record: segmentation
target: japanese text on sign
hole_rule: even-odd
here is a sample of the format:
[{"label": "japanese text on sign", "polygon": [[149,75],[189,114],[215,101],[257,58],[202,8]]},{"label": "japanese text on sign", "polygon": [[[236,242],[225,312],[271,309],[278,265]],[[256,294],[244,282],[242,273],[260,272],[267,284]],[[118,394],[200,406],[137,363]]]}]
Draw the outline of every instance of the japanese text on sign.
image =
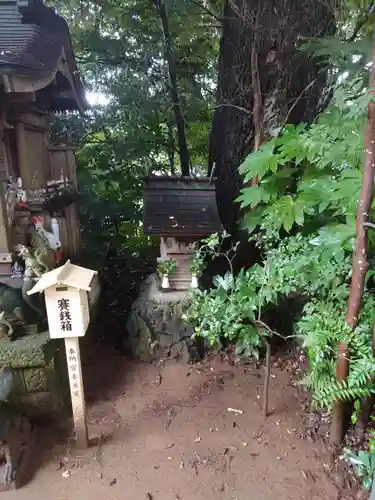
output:
[{"label": "japanese text on sign", "polygon": [[60,321],[60,327],[62,331],[72,331],[71,315],[70,310],[70,303],[69,299],[65,299],[63,298],[58,300],[59,317]]},{"label": "japanese text on sign", "polygon": [[79,397],[80,391],[79,392],[78,376],[77,357],[76,353],[74,349],[70,349],[69,351],[68,360],[68,367],[71,374],[71,378],[73,381],[72,385],[71,383],[73,394],[75,397]]}]

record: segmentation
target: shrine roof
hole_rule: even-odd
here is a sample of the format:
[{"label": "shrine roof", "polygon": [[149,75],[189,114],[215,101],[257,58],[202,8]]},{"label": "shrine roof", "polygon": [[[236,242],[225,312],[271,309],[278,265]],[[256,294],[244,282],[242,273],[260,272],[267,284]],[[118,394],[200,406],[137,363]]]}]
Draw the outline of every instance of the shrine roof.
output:
[{"label": "shrine roof", "polygon": [[2,80],[6,92],[31,91],[29,90],[20,90],[14,81],[16,77],[22,80],[22,84],[17,83],[19,87],[25,87],[25,82],[30,86],[34,85],[34,90],[39,90],[49,85],[56,77],[58,72],[69,81],[68,89],[72,92],[68,95],[64,88],[64,98],[55,97],[51,105],[54,110],[61,111],[76,109],[83,110],[87,108],[83,87],[78,73],[67,23],[54,9],[46,6],[42,0],[0,0],[0,85]]},{"label": "shrine roof", "polygon": [[90,291],[91,289],[90,285],[94,276],[98,273],[96,271],[84,268],[73,264],[68,260],[64,265],[44,274],[30,291],[26,292],[30,295],[40,292],[57,285],[65,286],[83,290]]},{"label": "shrine roof", "polygon": [[208,177],[196,178],[169,176],[153,176],[145,179],[144,194],[144,206],[143,215],[144,233],[149,236],[196,237],[203,237],[221,231],[222,227],[217,210],[215,189],[215,185]]}]

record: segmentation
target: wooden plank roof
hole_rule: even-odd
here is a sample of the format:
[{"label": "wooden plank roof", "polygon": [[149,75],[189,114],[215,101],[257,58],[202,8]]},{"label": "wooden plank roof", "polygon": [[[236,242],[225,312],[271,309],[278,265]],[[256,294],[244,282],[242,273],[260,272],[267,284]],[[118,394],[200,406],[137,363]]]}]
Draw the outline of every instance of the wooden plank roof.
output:
[{"label": "wooden plank roof", "polygon": [[42,0],[0,0],[0,75],[16,75],[39,78],[54,74],[61,63],[62,57],[66,58],[66,64],[69,70],[74,97],[77,102],[72,105],[72,99],[59,99],[59,104],[54,106],[59,111],[70,109],[86,109],[87,105],[82,84],[78,74],[70,37],[68,25],[64,19],[56,13],[54,9],[46,6]]},{"label": "wooden plank roof", "polygon": [[181,237],[202,237],[222,230],[222,226],[218,214],[216,203],[215,185],[207,178],[196,178],[161,176],[150,177],[145,181],[144,194],[144,212],[143,217],[144,231],[146,235],[151,235]]}]

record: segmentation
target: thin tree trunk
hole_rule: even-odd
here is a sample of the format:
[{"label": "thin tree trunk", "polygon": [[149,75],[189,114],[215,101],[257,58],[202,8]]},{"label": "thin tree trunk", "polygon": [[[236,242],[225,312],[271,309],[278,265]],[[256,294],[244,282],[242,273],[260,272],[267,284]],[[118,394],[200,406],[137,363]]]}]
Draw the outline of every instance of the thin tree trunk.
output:
[{"label": "thin tree trunk", "polygon": [[[373,198],[373,189],[375,169],[375,102],[371,101],[368,107],[368,124],[365,136],[365,163],[360,196],[358,204],[356,222],[356,236],[355,249],[353,253],[352,268],[352,276],[348,306],[347,316],[346,320],[350,328],[354,330],[357,325],[363,298],[366,274],[368,270],[368,228],[364,225],[368,222]],[[343,437],[345,414],[345,406],[342,401],[337,401],[334,405],[332,415],[332,420],[330,437],[331,443],[337,445],[341,443]],[[338,378],[340,381],[342,375],[347,376],[349,368],[348,345],[343,341],[339,346],[339,358],[337,364]],[[370,91],[375,95],[375,29],[374,34],[371,75],[370,78]]]},{"label": "thin tree trunk", "polygon": [[[342,401],[336,401],[333,406],[330,433],[330,442],[338,447],[342,440],[344,434],[345,416],[346,404]],[[341,343],[339,346],[337,363],[336,364],[336,379],[339,381],[345,381],[349,372],[349,354],[348,347],[345,343]]]},{"label": "thin tree trunk", "polygon": [[173,128],[171,124],[168,119],[167,125],[168,131],[168,154],[170,166],[170,171],[172,175],[175,175],[175,145],[174,141]]},{"label": "thin tree trunk", "polygon": [[268,403],[269,397],[269,386],[271,366],[271,347],[270,340],[267,340],[266,347],[266,352],[265,375],[264,383],[263,404],[263,413],[264,417],[268,417],[269,411],[269,407]]},{"label": "thin tree trunk", "polygon": [[177,83],[177,74],[175,56],[173,49],[172,40],[170,32],[166,7],[162,0],[154,0],[157,11],[161,21],[165,40],[165,55],[168,65],[170,89],[171,98],[176,121],[180,160],[181,164],[181,171],[183,176],[189,176],[190,172],[190,163],[185,130],[185,123],[182,112]]}]

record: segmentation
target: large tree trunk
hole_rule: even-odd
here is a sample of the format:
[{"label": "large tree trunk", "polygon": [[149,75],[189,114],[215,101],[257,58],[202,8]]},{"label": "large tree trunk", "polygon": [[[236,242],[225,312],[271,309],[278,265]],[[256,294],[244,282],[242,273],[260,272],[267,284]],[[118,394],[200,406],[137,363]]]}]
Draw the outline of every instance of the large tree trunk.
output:
[{"label": "large tree trunk", "polygon": [[326,82],[326,76],[321,66],[308,55],[299,51],[297,47],[299,37],[321,37],[334,34],[334,10],[327,3],[313,0],[226,0],[224,10],[224,16],[219,65],[217,99],[217,108],[214,115],[210,141],[209,172],[216,163],[217,189],[217,198],[220,217],[226,229],[232,233],[236,230],[239,216],[239,206],[232,201],[238,194],[240,183],[238,167],[245,155],[254,148],[254,126],[252,116],[254,105],[254,96],[252,80],[251,61],[252,49],[257,51],[259,77],[264,109],[264,130],[265,138],[288,118],[288,123],[310,122],[316,117],[322,92]]}]

